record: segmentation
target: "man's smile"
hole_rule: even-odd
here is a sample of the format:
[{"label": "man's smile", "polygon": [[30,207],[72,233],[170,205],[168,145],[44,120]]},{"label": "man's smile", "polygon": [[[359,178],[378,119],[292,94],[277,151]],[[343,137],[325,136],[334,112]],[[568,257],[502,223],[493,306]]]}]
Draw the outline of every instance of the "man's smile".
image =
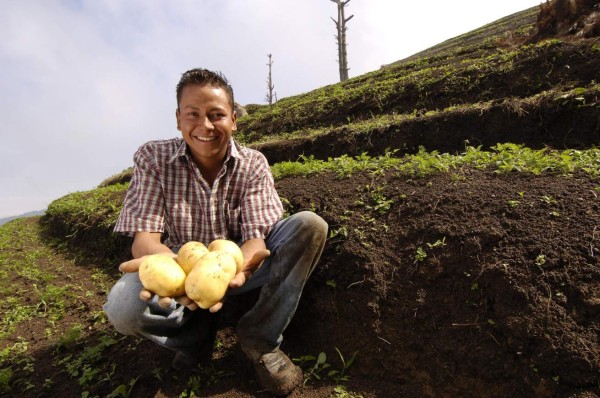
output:
[{"label": "man's smile", "polygon": [[205,142],[210,142],[215,140],[219,137],[215,136],[197,136],[195,135],[192,137],[200,141]]}]

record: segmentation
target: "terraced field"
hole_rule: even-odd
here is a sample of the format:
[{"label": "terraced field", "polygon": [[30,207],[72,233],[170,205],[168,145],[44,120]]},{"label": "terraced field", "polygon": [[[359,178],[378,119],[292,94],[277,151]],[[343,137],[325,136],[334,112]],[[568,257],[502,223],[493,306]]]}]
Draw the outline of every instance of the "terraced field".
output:
[{"label": "terraced field", "polygon": [[[556,38],[524,45],[534,29],[537,7],[506,18],[368,74],[280,101],[271,106],[248,105],[249,115],[239,119],[238,140],[267,154],[287,211],[314,210],[330,224],[329,239],[320,264],[307,285],[301,304],[286,334],[282,348],[303,367],[306,383],[293,397],[600,397],[600,151],[596,148],[600,142],[600,39]],[[115,279],[117,263],[127,258],[128,241],[111,233],[130,175],[128,169],[105,180],[97,190],[68,194],[52,203],[44,217],[16,220],[0,227],[1,291],[6,303],[2,310],[0,389],[2,396],[203,397],[267,397],[255,384],[251,369],[237,347],[232,327],[241,312],[257,297],[252,293],[227,302],[221,315],[213,360],[192,372],[173,372],[169,367],[172,354],[145,341],[117,336],[100,310],[108,288]]]}]

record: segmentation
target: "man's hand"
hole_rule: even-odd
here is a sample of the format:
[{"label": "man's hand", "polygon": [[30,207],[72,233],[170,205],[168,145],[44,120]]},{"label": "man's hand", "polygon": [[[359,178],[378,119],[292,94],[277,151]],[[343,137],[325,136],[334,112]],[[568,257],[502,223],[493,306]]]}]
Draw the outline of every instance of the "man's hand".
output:
[{"label": "man's hand", "polygon": [[[244,264],[241,271],[235,275],[233,279],[229,282],[229,287],[234,289],[243,286],[252,273],[256,271],[262,264],[266,258],[270,256],[270,251],[265,248],[260,248],[254,252],[251,258],[249,259],[244,258]],[[211,313],[215,313],[221,309],[223,305],[223,300],[210,307],[209,310]]]},{"label": "man's hand", "polygon": [[[159,306],[166,308],[170,307],[173,300],[174,300],[180,304],[185,306],[191,310],[195,310],[199,307],[197,304],[186,296],[181,296],[173,298],[169,297],[159,297],[158,302]],[[144,257],[143,255],[142,257],[134,259],[121,263],[119,267],[119,271],[129,273],[134,272],[138,272]],[[139,296],[141,300],[146,301],[151,301],[155,294],[146,289],[144,287],[140,292]],[[173,252],[171,257],[176,258],[176,256]]]},{"label": "man's hand", "polygon": [[246,281],[262,264],[266,258],[270,256],[270,251],[266,249],[261,249],[255,252],[250,260],[244,262],[244,266],[242,267],[242,271],[235,275],[233,279],[229,282],[229,287],[234,288],[238,288],[244,285]]}]

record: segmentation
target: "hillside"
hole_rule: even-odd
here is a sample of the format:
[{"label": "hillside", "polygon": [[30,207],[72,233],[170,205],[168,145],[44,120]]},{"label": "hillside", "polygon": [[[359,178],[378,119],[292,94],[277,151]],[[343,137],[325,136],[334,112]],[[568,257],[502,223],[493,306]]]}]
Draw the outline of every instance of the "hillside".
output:
[{"label": "hillside", "polygon": [[[600,83],[600,38],[555,37],[531,43],[538,7],[509,16],[376,71],[265,106],[256,106],[239,121],[238,139],[266,154],[288,213],[312,209],[329,222],[330,234],[322,259],[311,279],[281,347],[304,369],[306,382],[292,397],[600,397],[600,149]],[[43,217],[15,220],[0,227],[1,290],[6,303],[2,311],[0,396],[205,397],[265,397],[253,380],[252,370],[239,351],[232,328],[240,314],[257,297],[251,293],[228,301],[219,319],[220,328],[212,360],[192,373],[170,371],[171,354],[148,342],[116,335],[100,310],[105,294],[117,276],[116,264],[128,257],[128,240],[111,234],[128,182],[129,170],[108,178],[95,190],[70,194],[53,202]]]}]

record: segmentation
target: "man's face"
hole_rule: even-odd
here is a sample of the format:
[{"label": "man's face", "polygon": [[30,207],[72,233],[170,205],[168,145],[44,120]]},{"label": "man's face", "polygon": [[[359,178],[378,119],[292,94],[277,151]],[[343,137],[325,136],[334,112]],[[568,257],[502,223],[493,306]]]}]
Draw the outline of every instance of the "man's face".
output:
[{"label": "man's face", "polygon": [[190,148],[193,158],[199,166],[210,167],[222,163],[225,157],[230,139],[237,128],[236,123],[236,115],[233,111],[225,90],[207,85],[190,85],[183,88],[178,108],[176,112],[177,128]]}]

